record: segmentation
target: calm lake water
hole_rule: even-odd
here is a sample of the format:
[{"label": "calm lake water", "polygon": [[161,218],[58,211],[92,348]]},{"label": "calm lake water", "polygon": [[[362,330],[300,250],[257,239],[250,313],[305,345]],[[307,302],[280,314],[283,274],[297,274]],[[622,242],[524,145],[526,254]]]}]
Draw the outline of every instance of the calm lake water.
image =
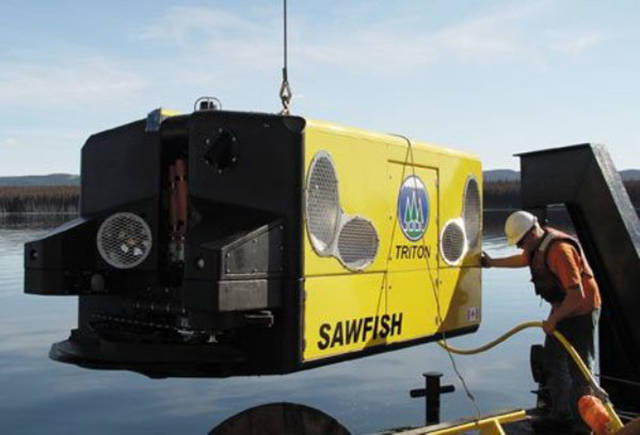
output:
[{"label": "calm lake water", "polygon": [[[0,432],[10,434],[154,434],[160,433],[203,434],[228,417],[249,407],[265,403],[285,401],[299,403],[320,409],[337,419],[355,433],[365,433],[393,427],[422,424],[424,417],[424,400],[409,398],[409,389],[423,387],[422,372],[437,370],[444,373],[443,382],[456,384],[456,392],[442,396],[442,419],[471,415],[473,409],[453,373],[446,353],[434,343],[284,376],[245,377],[222,379],[180,379],[152,380],[138,374],[116,371],[95,371],[50,361],[47,356],[51,342],[67,338],[70,330],[76,326],[77,299],[72,297],[43,297],[23,294],[23,243],[45,233],[52,221],[32,217],[26,226],[24,220],[0,220]],[[529,346],[543,341],[542,331],[526,330],[490,352],[470,357],[457,356],[456,361],[482,412],[511,407],[532,407],[535,398],[529,391],[536,388],[529,371]],[[450,340],[456,346],[469,347],[485,343],[520,322],[545,318],[549,308],[539,302],[528,283],[528,270],[489,270],[483,272],[483,321],[477,334]],[[485,220],[485,250],[494,255],[505,255],[511,253],[497,231],[506,213]]]}]

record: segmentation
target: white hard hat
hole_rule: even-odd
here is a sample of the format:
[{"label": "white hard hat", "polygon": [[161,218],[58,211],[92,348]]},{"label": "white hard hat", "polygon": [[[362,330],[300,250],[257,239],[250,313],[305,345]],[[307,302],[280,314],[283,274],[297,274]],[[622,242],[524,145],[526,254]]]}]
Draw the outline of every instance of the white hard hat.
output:
[{"label": "white hard hat", "polygon": [[524,211],[518,211],[511,214],[506,220],[504,229],[508,244],[513,245],[517,244],[537,222],[537,218],[531,213]]}]

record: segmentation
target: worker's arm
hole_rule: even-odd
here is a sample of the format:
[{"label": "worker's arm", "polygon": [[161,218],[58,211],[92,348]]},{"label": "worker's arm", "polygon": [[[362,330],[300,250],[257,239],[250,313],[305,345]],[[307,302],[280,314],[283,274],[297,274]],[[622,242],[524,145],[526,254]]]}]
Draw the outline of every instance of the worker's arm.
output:
[{"label": "worker's arm", "polygon": [[575,314],[579,309],[584,298],[584,293],[581,285],[577,285],[566,290],[566,295],[561,304],[556,308],[551,311],[546,321],[543,322],[543,328],[546,334],[550,334],[554,331],[558,322]]},{"label": "worker's arm", "polygon": [[562,242],[551,246],[548,261],[551,270],[559,280],[565,290],[565,297],[559,306],[552,310],[546,321],[543,324],[543,328],[547,334],[552,333],[558,322],[577,313],[581,307],[585,296],[582,286],[581,270],[579,265],[580,259],[579,254],[572,245]]},{"label": "worker's arm", "polygon": [[528,266],[528,258],[524,252],[512,256],[499,258],[493,258],[489,256],[486,252],[483,252],[481,257],[482,267],[515,268]]}]

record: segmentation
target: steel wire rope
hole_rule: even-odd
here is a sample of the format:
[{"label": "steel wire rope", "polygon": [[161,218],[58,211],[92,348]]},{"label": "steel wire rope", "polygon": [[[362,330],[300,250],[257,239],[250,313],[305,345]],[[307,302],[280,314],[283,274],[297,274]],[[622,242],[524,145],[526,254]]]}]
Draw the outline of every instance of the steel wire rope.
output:
[{"label": "steel wire rope", "polygon": [[[393,246],[393,242],[395,237],[396,227],[398,220],[398,215],[396,211],[393,215],[391,231],[391,235],[389,243],[389,247],[387,251],[387,255],[385,261],[385,266],[383,278],[378,299],[377,309],[379,313],[381,300],[383,292],[385,296],[385,314],[387,311],[388,299],[387,292],[383,290],[385,290],[385,284],[388,283],[389,266],[389,262],[391,259],[391,254]],[[404,179],[406,170],[406,163],[408,159],[408,154],[409,150],[407,147],[407,154],[405,157],[405,163],[402,167],[401,178],[401,184]]]},{"label": "steel wire rope", "polygon": [[283,48],[284,55],[282,73],[282,81],[279,94],[281,100],[282,108],[280,115],[290,115],[290,106],[292,95],[288,79],[288,74],[287,31],[287,0],[283,0],[283,25],[284,29]]},{"label": "steel wire rope", "polygon": [[[476,415],[476,422],[481,419],[481,412],[474,395],[471,392],[463,376],[460,372],[458,368],[452,353],[447,347],[444,347],[450,360],[452,367],[475,411]],[[438,326],[442,327],[444,323],[441,312],[439,293],[436,289],[437,281],[434,280],[430,265],[429,255],[425,255],[426,268],[436,304],[436,310]],[[416,176],[412,142],[408,137],[398,134],[391,134],[406,141],[408,145],[407,152],[403,168],[403,178],[404,176],[404,168],[407,164],[410,155],[411,161],[411,169],[414,180]],[[443,329],[441,332],[442,339],[438,343],[442,342],[446,344],[446,333]],[[424,252],[428,252],[424,236],[424,234],[421,239]],[[400,179],[401,187],[404,179]],[[417,184],[413,187],[417,190]],[[393,240],[390,240],[391,245]]]}]

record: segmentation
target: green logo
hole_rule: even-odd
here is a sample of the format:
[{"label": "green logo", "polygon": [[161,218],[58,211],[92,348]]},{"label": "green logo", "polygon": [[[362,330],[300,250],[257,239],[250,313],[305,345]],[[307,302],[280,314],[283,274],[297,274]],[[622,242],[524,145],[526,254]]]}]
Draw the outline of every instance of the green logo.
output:
[{"label": "green logo", "polygon": [[397,206],[398,214],[398,218],[402,231],[406,238],[412,241],[417,241],[422,238],[428,225],[429,215],[429,201],[424,184],[417,176],[409,176],[403,183],[400,189]]}]

